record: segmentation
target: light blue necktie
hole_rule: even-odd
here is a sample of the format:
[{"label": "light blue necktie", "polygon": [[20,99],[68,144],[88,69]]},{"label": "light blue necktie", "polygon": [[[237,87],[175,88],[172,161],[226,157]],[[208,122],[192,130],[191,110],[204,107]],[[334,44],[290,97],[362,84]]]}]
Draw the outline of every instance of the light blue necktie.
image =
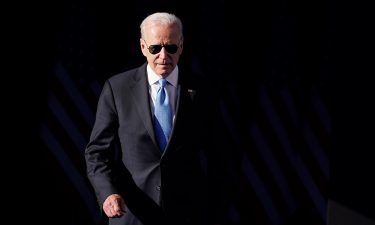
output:
[{"label": "light blue necktie", "polygon": [[154,115],[155,115],[154,126],[156,137],[161,151],[165,151],[164,150],[167,144],[171,132],[172,122],[172,115],[171,108],[170,108],[168,95],[165,86],[168,82],[164,79],[160,79],[159,82],[159,87],[157,93],[155,104],[155,108]]}]

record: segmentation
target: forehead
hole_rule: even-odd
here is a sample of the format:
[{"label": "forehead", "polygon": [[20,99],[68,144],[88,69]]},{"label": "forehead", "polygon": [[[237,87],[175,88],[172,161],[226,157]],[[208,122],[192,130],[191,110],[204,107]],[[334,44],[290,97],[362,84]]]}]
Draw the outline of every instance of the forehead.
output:
[{"label": "forehead", "polygon": [[180,40],[181,36],[180,31],[177,25],[176,24],[168,25],[157,23],[151,23],[153,24],[148,24],[145,28],[145,38],[149,41],[164,42],[162,43],[169,42],[176,42]]}]

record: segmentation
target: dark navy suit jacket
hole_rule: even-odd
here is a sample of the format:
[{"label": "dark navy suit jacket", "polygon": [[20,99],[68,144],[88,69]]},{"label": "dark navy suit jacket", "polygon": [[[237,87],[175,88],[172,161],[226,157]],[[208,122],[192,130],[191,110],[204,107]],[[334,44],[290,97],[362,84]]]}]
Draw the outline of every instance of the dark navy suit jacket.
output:
[{"label": "dark navy suit jacket", "polygon": [[129,212],[119,218],[109,219],[110,224],[132,225],[151,224],[198,225],[203,223],[203,215],[205,211],[205,197],[206,186],[204,181],[199,148],[199,134],[200,126],[195,119],[198,115],[195,105],[193,96],[200,93],[184,82],[184,77],[189,75],[180,71],[178,86],[178,96],[175,121],[170,140],[165,150],[162,154],[156,141],[153,126],[153,117],[151,111],[146,68],[146,63],[138,68],[113,76],[105,82],[97,107],[96,120],[85,153],[88,177],[93,186],[100,206],[110,194],[119,193],[124,197]]}]

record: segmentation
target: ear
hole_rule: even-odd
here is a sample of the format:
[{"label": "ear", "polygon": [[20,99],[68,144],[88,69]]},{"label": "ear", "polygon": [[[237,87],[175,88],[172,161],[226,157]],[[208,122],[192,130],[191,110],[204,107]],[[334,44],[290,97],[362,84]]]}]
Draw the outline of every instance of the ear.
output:
[{"label": "ear", "polygon": [[179,54],[181,55],[183,51],[183,43],[181,43],[179,47]]},{"label": "ear", "polygon": [[141,37],[140,40],[140,47],[143,55],[146,56],[147,52],[146,51],[148,50],[143,39]]}]

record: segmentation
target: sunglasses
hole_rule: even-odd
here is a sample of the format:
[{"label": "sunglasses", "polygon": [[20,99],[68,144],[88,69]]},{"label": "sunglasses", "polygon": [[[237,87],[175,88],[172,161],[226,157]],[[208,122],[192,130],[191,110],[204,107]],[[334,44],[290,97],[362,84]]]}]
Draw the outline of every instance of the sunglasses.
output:
[{"label": "sunglasses", "polygon": [[167,52],[171,54],[175,54],[177,51],[179,47],[175,44],[165,45],[153,45],[147,46],[147,45],[146,41],[144,41],[146,44],[147,48],[151,54],[156,54],[160,52],[163,47],[164,47]]}]

